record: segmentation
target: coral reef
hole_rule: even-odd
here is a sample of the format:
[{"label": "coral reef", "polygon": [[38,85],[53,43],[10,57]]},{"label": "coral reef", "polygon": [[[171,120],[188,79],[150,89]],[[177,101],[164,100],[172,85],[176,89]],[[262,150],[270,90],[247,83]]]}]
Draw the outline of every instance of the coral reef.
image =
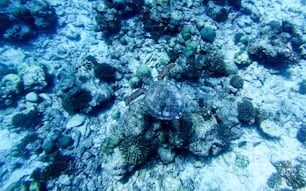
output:
[{"label": "coral reef", "polygon": [[11,2],[4,6],[0,22],[2,26],[0,30],[0,39],[11,40],[21,42],[26,41],[34,37],[43,32],[43,33],[48,32],[52,32],[57,24],[57,15],[55,14],[55,10],[48,2],[39,0],[25,1],[27,2],[18,1],[15,3]]},{"label": "coral reef", "polygon": [[[274,164],[275,168],[276,167],[278,175],[271,174],[275,177],[285,179],[287,186],[291,187],[289,188],[297,189],[304,188],[306,185],[305,170],[306,168],[305,161],[279,161]],[[281,182],[279,180],[273,184],[272,185],[270,181],[270,186],[278,187],[282,186],[277,184]]]},{"label": "coral reef", "polygon": [[143,13],[143,19],[144,29],[152,34],[152,37],[157,39],[163,35],[168,34],[174,34],[178,33],[180,29],[182,24],[179,20],[180,19],[179,15],[176,16],[172,13],[171,12],[173,5],[171,0],[159,0],[155,2],[156,3],[146,5],[144,8]]},{"label": "coral reef", "polygon": [[[297,33],[295,27],[289,22],[284,20],[281,24],[276,21],[271,21],[271,22],[263,26],[259,33],[266,37],[264,38],[257,38],[251,40],[248,46],[248,52],[251,58],[256,61],[267,66],[272,66],[273,68],[280,69],[285,65],[288,64],[296,63],[297,59],[301,52],[301,48],[303,41],[301,35]],[[290,44],[290,46],[287,45]]]},{"label": "coral reef", "polygon": [[165,0],[94,0],[84,1],[0,0],[0,41],[4,43],[0,48],[0,109],[1,129],[0,160],[1,188],[8,190],[126,190],[175,190],[297,190],[305,187],[305,116],[304,102],[305,86],[305,32],[302,25],[304,11],[288,1],[267,2],[263,1],[219,0],[185,0],[181,1]]}]

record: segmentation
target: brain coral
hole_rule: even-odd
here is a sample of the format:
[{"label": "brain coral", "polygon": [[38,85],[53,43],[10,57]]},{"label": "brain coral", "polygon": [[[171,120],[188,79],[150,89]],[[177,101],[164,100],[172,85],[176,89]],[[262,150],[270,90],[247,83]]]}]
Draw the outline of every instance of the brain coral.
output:
[{"label": "brain coral", "polygon": [[145,102],[148,108],[148,112],[154,117],[158,119],[164,120],[168,120],[179,119],[181,115],[184,108],[184,102],[183,97],[178,88],[173,84],[169,82],[162,81],[158,81],[151,84],[145,96]]}]

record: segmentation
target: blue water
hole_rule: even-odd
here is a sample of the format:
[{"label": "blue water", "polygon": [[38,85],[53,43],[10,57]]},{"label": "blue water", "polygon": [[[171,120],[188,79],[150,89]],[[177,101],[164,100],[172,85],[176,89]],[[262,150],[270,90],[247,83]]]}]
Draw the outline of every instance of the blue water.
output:
[{"label": "blue water", "polygon": [[29,190],[203,190],[255,190],[306,190],[306,114],[305,14],[305,2],[297,0],[290,1],[200,0],[193,1],[151,0],[88,0],[84,1],[2,0],[0,4],[0,137],[0,190],[10,191]]}]

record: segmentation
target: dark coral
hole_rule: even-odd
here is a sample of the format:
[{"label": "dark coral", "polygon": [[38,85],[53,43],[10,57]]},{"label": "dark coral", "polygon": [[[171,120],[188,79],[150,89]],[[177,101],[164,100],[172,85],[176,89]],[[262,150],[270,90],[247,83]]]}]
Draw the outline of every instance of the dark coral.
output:
[{"label": "dark coral", "polygon": [[299,83],[299,93],[305,95],[306,93],[306,80],[303,80],[303,81]]},{"label": "dark coral", "polygon": [[232,77],[230,81],[230,84],[234,87],[240,89],[243,87],[244,82],[242,78],[238,75],[236,75]]},{"label": "dark coral", "polygon": [[108,64],[106,63],[100,63],[102,64],[98,64],[94,66],[94,68],[95,76],[102,81],[109,82],[114,82],[116,80],[115,75],[116,69]]},{"label": "dark coral", "polygon": [[240,121],[248,123],[254,123],[255,121],[256,114],[256,110],[253,105],[251,101],[247,98],[243,98],[242,101],[237,104],[238,118]]},{"label": "dark coral", "polygon": [[243,0],[228,0],[228,4],[231,5],[234,9],[239,10],[242,6],[242,2],[241,1]]},{"label": "dark coral", "polygon": [[89,103],[92,99],[92,96],[90,92],[86,90],[85,90],[77,87],[73,88],[69,91],[63,95],[62,100],[63,108],[70,113],[87,113],[87,109],[88,109],[90,105]]},{"label": "dark coral", "polygon": [[44,182],[45,181],[53,179],[60,176],[63,172],[67,171],[70,163],[73,159],[71,156],[59,154],[59,155],[55,157],[51,163],[46,167],[40,168],[35,169],[31,175],[31,179],[32,178],[35,180]]},{"label": "dark coral", "polygon": [[13,116],[12,119],[12,125],[15,127],[21,127],[25,128],[32,129],[36,127],[42,123],[42,119],[43,117],[42,113],[36,110],[31,110],[30,112],[26,113],[19,113]]},{"label": "dark coral", "polygon": [[271,188],[277,188],[277,186],[281,184],[281,180],[282,178],[279,173],[275,172],[277,173],[272,173],[268,179],[267,181],[267,185]]},{"label": "dark coral", "polygon": [[210,74],[212,76],[218,77],[225,76],[227,75],[226,64],[224,61],[223,57],[220,53],[215,50],[210,50],[206,53],[207,55],[207,59],[205,63],[204,64],[203,68],[207,70]]},{"label": "dark coral", "polygon": [[[216,5],[225,6],[227,4],[231,6],[235,9],[239,10],[241,7],[241,0],[212,0]],[[203,1],[207,3],[209,1],[207,0]]]},{"label": "dark coral", "polygon": [[209,16],[214,20],[219,23],[222,22],[226,21],[228,17],[228,13],[229,13],[228,9],[224,8],[225,7],[219,8],[213,7],[209,7],[206,12],[208,16]]},{"label": "dark coral", "polygon": [[34,152],[39,153],[41,152],[41,147],[40,149],[41,141],[37,135],[33,132],[23,137],[25,138],[21,139],[20,143],[16,145],[12,148],[11,152],[14,157],[20,157],[24,159],[29,159]]},{"label": "dark coral", "polygon": [[171,121],[171,125],[168,132],[166,133],[168,136],[168,143],[176,148],[183,148],[184,145],[185,147],[189,140],[191,135],[191,131],[192,123],[189,117],[185,115],[179,120],[175,120]]},{"label": "dark coral", "polygon": [[[208,76],[219,77],[228,75],[227,68],[222,55],[210,44],[206,43],[205,47],[198,51],[200,53],[192,53],[186,58],[181,58],[181,57],[176,60],[176,65],[170,69],[169,73],[169,77],[173,78],[179,81],[186,80],[191,80],[195,81],[199,79],[204,74]],[[171,54],[176,54],[175,52]]]},{"label": "dark coral", "polygon": [[296,136],[297,140],[300,141],[306,148],[306,124],[303,124],[299,129]]},{"label": "dark coral", "polygon": [[251,42],[248,48],[248,52],[250,56],[253,60],[257,61],[262,64],[276,68],[285,64],[294,62],[294,57],[291,51],[287,48],[285,44],[281,43],[278,45],[273,45],[269,42],[262,40],[256,40]]}]

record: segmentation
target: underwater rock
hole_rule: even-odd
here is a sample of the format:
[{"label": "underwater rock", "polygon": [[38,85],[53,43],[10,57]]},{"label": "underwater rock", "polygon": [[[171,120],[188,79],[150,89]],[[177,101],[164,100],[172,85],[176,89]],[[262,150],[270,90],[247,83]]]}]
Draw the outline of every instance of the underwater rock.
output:
[{"label": "underwater rock", "polygon": [[113,153],[113,149],[118,146],[123,139],[124,137],[120,134],[116,134],[109,137],[105,138],[102,143],[100,147],[100,150],[102,153],[109,154]]},{"label": "underwater rock", "polygon": [[11,73],[12,74],[8,74],[3,77],[0,82],[0,99],[1,103],[0,106],[8,106],[12,104],[20,93],[22,92],[22,80],[19,75]]},{"label": "underwater rock", "polygon": [[240,51],[236,53],[234,59],[235,64],[240,68],[246,67],[252,64],[252,61],[251,61],[247,52],[248,51]]},{"label": "underwater rock", "polygon": [[39,97],[35,92],[31,92],[27,94],[26,93],[25,100],[32,103],[37,103],[39,101]]},{"label": "underwater rock", "polygon": [[105,171],[113,178],[116,180],[122,180],[130,173],[134,170],[135,166],[127,163],[121,151],[117,148],[115,148],[112,155],[110,155],[110,159],[109,157],[106,164],[104,167]]},{"label": "underwater rock", "polygon": [[158,152],[159,157],[163,164],[168,164],[174,161],[176,155],[175,152],[173,152],[171,148],[167,148],[162,146],[163,147],[159,147],[157,152]]},{"label": "underwater rock", "polygon": [[223,151],[227,148],[225,142],[219,138],[218,133],[218,128],[217,121],[214,119],[207,121],[199,114],[192,114],[191,117],[192,124],[191,135],[189,142],[188,149],[190,152],[198,156],[204,157],[217,155],[218,154]]},{"label": "underwater rock", "polygon": [[48,139],[44,140],[44,141],[42,145],[42,148],[46,154],[50,154],[54,153],[57,149],[57,147],[53,140],[49,139]]},{"label": "underwater rock", "polygon": [[128,109],[122,116],[122,117],[119,122],[119,127],[120,125],[122,129],[122,133],[126,135],[127,136],[137,136],[143,134],[148,125],[149,120],[148,119],[147,109],[145,104],[143,102],[139,101],[140,102],[135,102],[131,104],[130,105]]},{"label": "underwater rock", "polygon": [[48,85],[47,81],[47,77],[46,70],[45,66],[39,63],[32,63],[28,64],[24,63],[17,66],[18,75],[19,74],[22,78],[22,79],[24,90],[29,91],[41,91]]},{"label": "underwater rock", "polygon": [[279,138],[282,134],[283,132],[278,128],[280,128],[279,125],[278,125],[273,121],[266,119],[268,120],[262,120],[264,121],[260,122],[259,127],[263,133],[267,135],[271,138]]},{"label": "underwater rock", "polygon": [[184,98],[179,89],[173,84],[169,82],[161,81],[157,82],[153,82],[149,87],[148,90],[145,95],[144,101],[146,104],[148,108],[148,112],[154,117],[158,119],[164,120],[168,120],[179,119],[181,116],[185,106],[185,103]]},{"label": "underwater rock", "polygon": [[28,190],[33,191],[37,191],[44,190],[46,189],[44,184],[42,182],[36,181],[25,181],[19,180],[19,181],[11,183],[5,190],[8,191],[26,191]]},{"label": "underwater rock", "polygon": [[57,147],[63,149],[65,149],[72,145],[73,145],[74,141],[70,136],[64,135],[62,135],[58,138],[57,143]]},{"label": "underwater rock", "polygon": [[75,114],[77,115],[73,115],[68,121],[66,125],[66,128],[69,129],[83,125],[86,119],[86,117],[85,116],[80,114]]},{"label": "underwater rock", "polygon": [[195,34],[196,30],[193,26],[187,25],[186,25],[182,28],[181,33],[183,38],[186,42],[188,40]]}]

